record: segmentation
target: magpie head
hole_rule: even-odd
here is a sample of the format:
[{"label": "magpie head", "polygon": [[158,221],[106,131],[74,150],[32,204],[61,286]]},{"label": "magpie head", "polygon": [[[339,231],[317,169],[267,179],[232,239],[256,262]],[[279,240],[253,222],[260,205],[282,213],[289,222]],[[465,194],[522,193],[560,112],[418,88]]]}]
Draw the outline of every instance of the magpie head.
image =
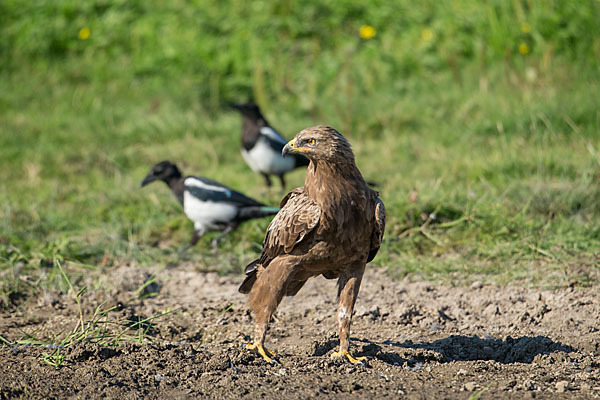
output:
[{"label": "magpie head", "polygon": [[255,120],[264,119],[264,118],[257,104],[251,101],[244,103],[237,103],[239,104],[234,103],[230,104],[230,107],[238,111],[244,116]]},{"label": "magpie head", "polygon": [[180,171],[177,166],[169,161],[162,161],[152,167],[152,168],[148,174],[144,179],[141,184],[142,187],[152,182],[157,180],[161,180],[168,184],[169,180],[180,178],[182,175]]}]

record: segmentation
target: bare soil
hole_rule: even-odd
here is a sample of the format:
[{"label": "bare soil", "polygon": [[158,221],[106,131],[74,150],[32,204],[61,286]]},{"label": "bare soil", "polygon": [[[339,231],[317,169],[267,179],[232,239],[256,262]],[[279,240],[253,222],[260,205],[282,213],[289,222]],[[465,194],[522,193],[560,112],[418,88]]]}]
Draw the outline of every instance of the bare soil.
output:
[{"label": "bare soil", "polygon": [[[99,285],[97,276],[88,279],[103,288],[83,295],[83,314],[88,317],[105,300],[105,307],[120,304],[109,316],[112,321],[123,321],[149,317],[169,308],[176,310],[146,326],[149,343],[124,342],[114,346],[103,346],[92,341],[81,341],[60,350],[64,358],[60,369],[45,364],[40,356],[52,350],[42,346],[8,345],[0,346],[0,398],[110,398],[121,399],[156,398],[412,398],[416,399],[519,398],[600,398],[600,373],[599,288],[567,288],[548,290],[476,284],[466,287],[442,286],[426,282],[394,281],[379,270],[367,270],[353,319],[352,336],[354,354],[369,357],[362,366],[329,357],[337,343],[335,281],[313,278],[296,297],[283,299],[266,339],[269,347],[278,351],[278,363],[270,365],[245,348],[254,327],[245,307],[245,297],[236,291],[241,278],[200,272],[187,264],[176,268],[156,270],[157,281],[145,289],[159,295],[141,300],[134,295],[152,271],[133,266],[108,268]],[[0,314],[0,334],[13,342],[28,333],[40,338],[73,329],[79,321],[79,313],[72,296],[49,292],[29,301],[17,311]]]}]

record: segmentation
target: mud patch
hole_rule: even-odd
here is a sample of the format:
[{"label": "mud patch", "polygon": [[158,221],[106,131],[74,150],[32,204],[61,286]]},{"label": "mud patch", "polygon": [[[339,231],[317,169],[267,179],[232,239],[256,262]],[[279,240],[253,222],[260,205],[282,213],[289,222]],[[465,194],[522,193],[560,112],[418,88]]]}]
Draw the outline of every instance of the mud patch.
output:
[{"label": "mud patch", "polygon": [[[176,311],[143,326],[146,339],[144,345],[124,341],[112,347],[85,340],[60,349],[62,364],[59,370],[43,362],[43,354],[57,349],[37,346],[1,346],[0,351],[0,398],[257,398],[399,398],[464,398],[482,392],[482,398],[600,398],[600,348],[598,288],[547,290],[492,286],[450,287],[421,282],[398,282],[371,268],[366,274],[353,319],[352,352],[369,357],[361,366],[330,358],[337,344],[336,327],[335,282],[318,278],[310,281],[295,298],[285,298],[269,330],[267,344],[278,352],[276,364],[269,365],[244,347],[254,327],[244,305],[245,297],[236,292],[239,279],[198,272],[191,266],[152,271],[134,268],[114,268],[100,290],[88,294],[82,308],[87,316],[101,303],[114,308],[112,316],[127,326],[170,308]],[[12,342],[28,333],[46,337],[71,328],[78,323],[78,311],[68,296],[47,292],[18,311],[0,315],[0,332]],[[145,283],[153,297],[139,298]]]}]

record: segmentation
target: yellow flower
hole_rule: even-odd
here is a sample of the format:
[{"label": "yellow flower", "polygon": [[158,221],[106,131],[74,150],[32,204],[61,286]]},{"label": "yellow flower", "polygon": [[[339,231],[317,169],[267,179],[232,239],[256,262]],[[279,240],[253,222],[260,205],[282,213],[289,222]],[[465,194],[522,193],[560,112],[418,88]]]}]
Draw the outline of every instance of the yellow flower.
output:
[{"label": "yellow flower", "polygon": [[375,30],[372,26],[368,25],[362,25],[359,30],[359,34],[361,38],[367,40],[372,38],[376,35],[376,31]]},{"label": "yellow flower", "polygon": [[78,36],[80,40],[85,40],[89,38],[91,33],[90,29],[87,26],[80,29]]},{"label": "yellow flower", "polygon": [[522,24],[521,22],[520,28],[522,33],[527,33],[531,32],[531,27],[528,23],[524,22]]},{"label": "yellow flower", "polygon": [[530,48],[528,44],[524,42],[522,42],[519,46],[519,52],[523,55],[525,55],[529,53],[530,52]]},{"label": "yellow flower", "polygon": [[427,28],[426,28],[422,30],[421,34],[421,38],[425,41],[429,41],[433,39],[434,33],[431,29]]}]

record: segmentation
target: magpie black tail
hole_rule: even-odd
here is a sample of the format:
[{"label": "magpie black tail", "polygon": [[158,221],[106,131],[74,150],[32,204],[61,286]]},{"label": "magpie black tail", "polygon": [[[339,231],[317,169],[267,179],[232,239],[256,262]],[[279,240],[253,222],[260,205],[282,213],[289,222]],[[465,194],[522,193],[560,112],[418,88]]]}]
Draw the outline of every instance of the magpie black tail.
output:
[{"label": "magpie black tail", "polygon": [[260,218],[276,214],[280,209],[276,207],[260,206],[252,206],[248,207],[245,207],[240,210],[239,215],[240,220],[247,220],[255,218]]},{"label": "magpie black tail", "polygon": [[240,293],[247,294],[249,293],[257,279],[257,275],[258,265],[260,260],[258,259],[252,262],[245,267],[245,271],[246,277],[240,286],[238,290]]}]

